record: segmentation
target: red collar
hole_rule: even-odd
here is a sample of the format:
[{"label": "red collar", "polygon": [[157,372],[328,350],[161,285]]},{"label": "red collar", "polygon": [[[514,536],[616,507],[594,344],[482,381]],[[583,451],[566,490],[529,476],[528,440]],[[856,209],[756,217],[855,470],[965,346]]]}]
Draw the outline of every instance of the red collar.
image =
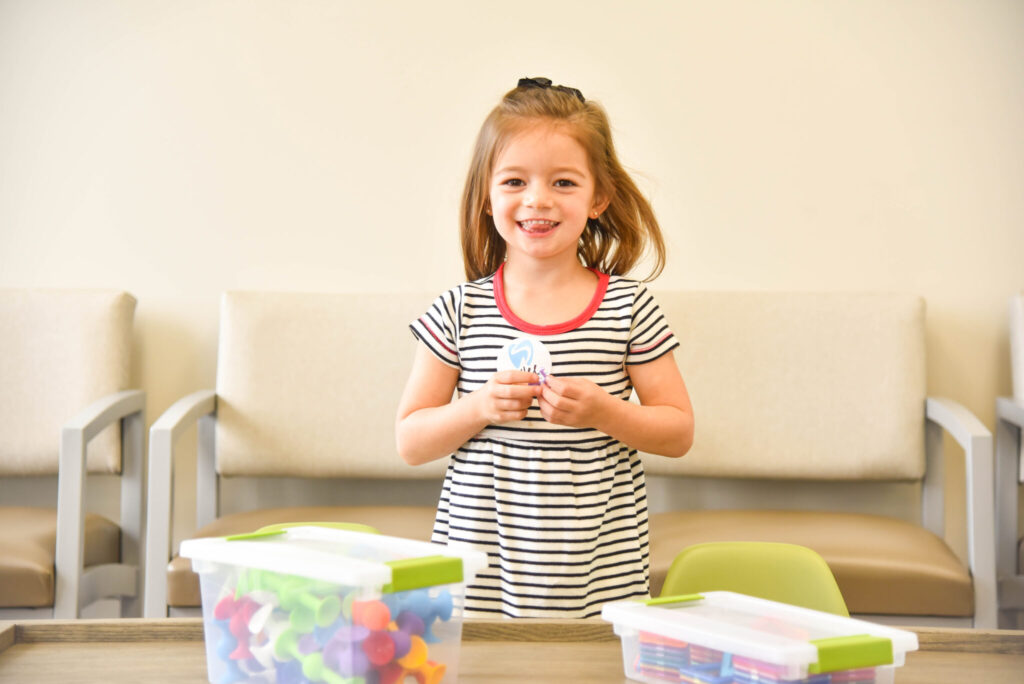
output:
[{"label": "red collar", "polygon": [[598,283],[594,294],[587,307],[577,316],[566,322],[548,325],[538,325],[532,324],[518,317],[508,306],[505,295],[503,279],[503,273],[504,263],[499,267],[492,280],[495,300],[497,307],[506,321],[521,331],[536,335],[551,335],[563,333],[576,329],[588,321],[598,309],[604,298],[609,280],[609,275],[590,268],[598,277]]}]

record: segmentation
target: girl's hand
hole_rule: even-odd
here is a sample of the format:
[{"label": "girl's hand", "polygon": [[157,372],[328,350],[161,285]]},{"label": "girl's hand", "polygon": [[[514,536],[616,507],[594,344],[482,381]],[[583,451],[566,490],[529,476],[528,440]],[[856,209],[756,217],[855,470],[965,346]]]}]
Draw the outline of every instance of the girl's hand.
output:
[{"label": "girl's hand", "polygon": [[599,428],[606,418],[610,400],[615,400],[608,392],[593,382],[584,378],[572,377],[558,377],[548,376],[539,398],[539,406],[543,417],[550,423],[583,428]]},{"label": "girl's hand", "polygon": [[500,424],[521,420],[526,417],[527,411],[540,392],[541,386],[537,384],[539,380],[536,374],[520,371],[503,371],[497,373],[483,386],[474,393],[478,402],[478,413],[487,424]]}]

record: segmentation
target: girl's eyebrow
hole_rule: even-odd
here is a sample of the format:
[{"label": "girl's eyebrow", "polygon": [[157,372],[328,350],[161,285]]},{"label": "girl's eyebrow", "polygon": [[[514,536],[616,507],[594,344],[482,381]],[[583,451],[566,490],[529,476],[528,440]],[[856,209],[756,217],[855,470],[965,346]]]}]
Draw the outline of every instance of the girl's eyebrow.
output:
[{"label": "girl's eyebrow", "polygon": [[[575,174],[582,177],[587,175],[585,172],[577,167],[571,166],[553,168],[550,172],[554,175],[569,173]],[[527,168],[513,165],[496,168],[493,173],[517,173],[522,174],[527,172]]]}]

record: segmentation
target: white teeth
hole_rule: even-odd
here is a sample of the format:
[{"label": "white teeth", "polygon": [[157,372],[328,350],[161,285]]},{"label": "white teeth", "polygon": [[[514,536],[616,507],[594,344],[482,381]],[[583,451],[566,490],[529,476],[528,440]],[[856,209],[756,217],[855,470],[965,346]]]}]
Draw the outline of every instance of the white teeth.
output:
[{"label": "white teeth", "polygon": [[519,222],[525,229],[546,228],[554,226],[556,222],[548,220],[526,220]]}]

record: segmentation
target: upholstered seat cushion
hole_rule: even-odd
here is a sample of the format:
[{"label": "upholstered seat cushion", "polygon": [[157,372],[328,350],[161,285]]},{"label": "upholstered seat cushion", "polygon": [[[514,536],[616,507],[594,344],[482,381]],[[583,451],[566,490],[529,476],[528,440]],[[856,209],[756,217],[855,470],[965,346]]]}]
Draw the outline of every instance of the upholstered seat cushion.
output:
[{"label": "upholstered seat cushion", "polygon": [[[43,508],[6,506],[0,508],[0,607],[19,607],[28,608],[52,606],[54,601],[54,570],[56,539],[56,510]],[[99,515],[88,514],[85,521],[84,564],[86,568],[95,565],[119,562],[120,531],[115,524]]]},{"label": "upholstered seat cushion", "polygon": [[[227,515],[198,530],[194,537],[212,537],[249,532],[270,524],[297,522],[343,522],[360,523],[374,527],[382,534],[426,541],[430,540],[436,509],[432,507],[410,506],[357,506],[339,507],[321,506],[317,507],[293,507],[250,511]],[[179,608],[200,606],[201,602],[198,577],[192,572],[190,559],[175,556],[168,565],[167,601],[169,606]]]},{"label": "upholstered seat cushion", "polygon": [[924,528],[901,520],[874,515],[803,511],[714,510],[659,513],[651,516],[651,589],[654,596],[658,596],[674,556],[688,545],[713,541],[769,541],[799,544],[817,551],[830,566],[851,613],[958,617],[974,615],[974,598],[971,576],[946,543]]}]

